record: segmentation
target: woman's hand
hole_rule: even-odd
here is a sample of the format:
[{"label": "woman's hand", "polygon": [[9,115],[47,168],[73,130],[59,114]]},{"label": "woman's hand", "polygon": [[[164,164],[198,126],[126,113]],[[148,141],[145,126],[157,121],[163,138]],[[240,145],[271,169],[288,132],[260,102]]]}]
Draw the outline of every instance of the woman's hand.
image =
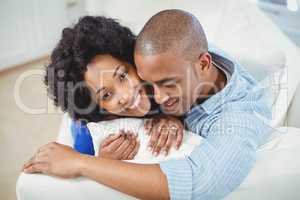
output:
[{"label": "woman's hand", "polygon": [[172,145],[174,145],[176,149],[180,149],[179,148],[182,142],[183,136],[183,130],[184,128],[182,122],[178,119],[174,117],[168,116],[159,116],[161,117],[157,117],[146,120],[144,125],[146,130],[147,134],[150,135],[150,139],[148,145],[149,150],[156,156],[162,151],[165,155],[167,155]]},{"label": "woman's hand", "polygon": [[135,155],[136,155],[139,149],[140,144],[137,138],[134,134],[130,133],[121,132],[121,133],[115,135],[111,135],[104,139],[100,146],[99,151],[99,157],[110,159],[121,160],[129,160],[133,159]]},{"label": "woman's hand", "polygon": [[23,167],[23,171],[26,173],[41,173],[53,176],[57,176],[63,178],[74,178],[80,176],[81,154],[73,150],[71,147],[54,142],[48,144],[41,147],[36,153]]}]

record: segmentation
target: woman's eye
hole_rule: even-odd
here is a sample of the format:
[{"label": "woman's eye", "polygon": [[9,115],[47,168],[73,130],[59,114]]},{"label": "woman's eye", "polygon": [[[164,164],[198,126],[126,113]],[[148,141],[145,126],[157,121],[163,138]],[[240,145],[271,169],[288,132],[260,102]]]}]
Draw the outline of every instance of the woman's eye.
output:
[{"label": "woman's eye", "polygon": [[111,92],[108,92],[104,94],[103,93],[102,100],[108,100],[111,95],[112,95]]},{"label": "woman's eye", "polygon": [[120,81],[124,81],[122,80],[126,79],[127,75],[128,75],[128,71],[126,71],[120,74]]}]

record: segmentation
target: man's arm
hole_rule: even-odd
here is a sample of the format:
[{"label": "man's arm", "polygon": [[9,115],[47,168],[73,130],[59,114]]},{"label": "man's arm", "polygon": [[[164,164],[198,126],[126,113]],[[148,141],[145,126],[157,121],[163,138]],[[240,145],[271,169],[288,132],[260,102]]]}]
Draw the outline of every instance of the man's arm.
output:
[{"label": "man's arm", "polygon": [[117,160],[111,160],[77,153],[70,147],[63,145],[53,142],[55,143],[50,143],[40,148],[34,158],[24,165],[23,169],[25,173],[41,173],[64,178],[74,178],[80,176],[84,176],[114,189],[141,199],[169,199],[169,196],[167,180],[165,176],[160,169],[159,165],[155,164],[148,165],[142,164],[135,164]]},{"label": "man's arm", "polygon": [[168,189],[167,180],[165,176],[160,169],[159,165],[155,164],[150,165],[129,163],[116,160],[102,159],[97,159],[93,157],[84,156],[81,161],[80,173],[81,175],[122,192],[141,199],[169,199],[169,194]]},{"label": "man's arm", "polygon": [[166,161],[160,163],[160,168],[167,177],[170,197],[173,199],[201,199],[205,200],[214,199],[222,199],[240,185],[249,173],[255,161],[257,147],[270,135],[270,127],[252,113],[240,112],[230,112],[224,114],[209,127],[204,139],[186,159]]},{"label": "man's arm", "polygon": [[157,165],[147,165],[127,163],[122,161],[107,160],[102,158],[97,158],[79,154],[69,147],[55,143],[52,143],[40,148],[35,158],[24,166],[26,172],[30,173],[39,172],[55,176],[69,178],[83,175],[98,182],[123,192],[141,199],[200,199],[218,199],[222,198],[235,189],[244,179],[248,174],[253,165],[257,146],[269,135],[266,125],[252,114],[232,113],[225,115],[211,126],[207,137],[191,154],[184,159],[164,161]]}]

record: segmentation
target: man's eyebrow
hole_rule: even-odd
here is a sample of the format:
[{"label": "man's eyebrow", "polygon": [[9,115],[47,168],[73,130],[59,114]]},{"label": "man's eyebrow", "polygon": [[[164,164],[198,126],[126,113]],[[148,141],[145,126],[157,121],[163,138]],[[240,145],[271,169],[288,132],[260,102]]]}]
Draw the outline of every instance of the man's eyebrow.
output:
[{"label": "man's eyebrow", "polygon": [[170,77],[172,78],[167,78],[157,81],[155,81],[155,84],[161,85],[162,84],[169,81],[173,81],[177,79],[177,77]]},{"label": "man's eyebrow", "polygon": [[115,69],[113,76],[114,77],[115,77],[119,69],[120,69],[121,65],[118,65]]}]

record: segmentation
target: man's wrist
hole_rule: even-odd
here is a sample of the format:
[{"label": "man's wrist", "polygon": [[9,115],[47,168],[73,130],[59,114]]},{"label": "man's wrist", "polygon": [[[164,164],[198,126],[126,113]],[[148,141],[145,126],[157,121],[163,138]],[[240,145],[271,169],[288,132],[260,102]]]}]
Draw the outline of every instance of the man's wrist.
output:
[{"label": "man's wrist", "polygon": [[85,173],[84,173],[86,169],[86,164],[88,159],[90,159],[88,155],[81,154],[78,156],[77,165],[78,171],[80,176],[84,176]]}]

